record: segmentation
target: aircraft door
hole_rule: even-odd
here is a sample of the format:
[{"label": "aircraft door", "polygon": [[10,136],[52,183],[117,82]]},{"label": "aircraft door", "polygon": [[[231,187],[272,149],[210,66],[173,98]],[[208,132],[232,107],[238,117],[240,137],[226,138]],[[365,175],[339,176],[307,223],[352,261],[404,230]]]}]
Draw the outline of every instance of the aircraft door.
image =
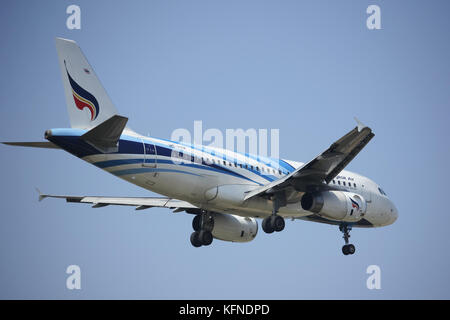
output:
[{"label": "aircraft door", "polygon": [[362,187],[362,195],[365,199],[368,204],[372,203],[372,194],[371,190],[367,186],[363,184]]},{"label": "aircraft door", "polygon": [[153,143],[145,142],[143,140],[144,155],[143,164],[141,164],[145,167],[157,168],[157,151],[155,146]]}]

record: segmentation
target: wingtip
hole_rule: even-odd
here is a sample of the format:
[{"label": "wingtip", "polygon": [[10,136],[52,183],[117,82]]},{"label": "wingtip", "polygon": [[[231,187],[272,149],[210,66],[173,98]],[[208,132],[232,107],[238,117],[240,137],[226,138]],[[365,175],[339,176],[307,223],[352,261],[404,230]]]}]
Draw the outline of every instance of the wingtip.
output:
[{"label": "wingtip", "polygon": [[76,40],[75,42],[74,40],[60,37],[55,37],[55,41],[65,42],[69,42],[74,43],[76,44]]},{"label": "wingtip", "polygon": [[46,198],[47,196],[41,193],[41,192],[37,187],[35,188],[39,195],[38,198],[39,202]]},{"label": "wingtip", "polygon": [[361,132],[364,128],[368,127],[363,123],[355,116],[354,118],[357,123],[357,127],[359,132]]}]

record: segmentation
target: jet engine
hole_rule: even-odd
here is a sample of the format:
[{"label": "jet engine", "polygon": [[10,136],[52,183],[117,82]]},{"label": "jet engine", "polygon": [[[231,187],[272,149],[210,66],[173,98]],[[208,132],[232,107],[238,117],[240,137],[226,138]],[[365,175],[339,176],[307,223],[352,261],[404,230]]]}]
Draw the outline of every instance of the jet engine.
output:
[{"label": "jet engine", "polygon": [[329,219],[350,222],[359,221],[364,215],[367,208],[367,204],[364,198],[360,195],[355,193],[339,191],[323,191],[325,192],[311,193],[305,193],[301,200],[301,205],[304,210],[312,212]]},{"label": "jet engine", "polygon": [[214,221],[213,225],[212,234],[214,238],[221,240],[235,242],[249,242],[255,238],[258,230],[258,225],[256,219],[247,217],[242,217],[234,215],[228,214],[216,213],[212,213],[213,221]]}]

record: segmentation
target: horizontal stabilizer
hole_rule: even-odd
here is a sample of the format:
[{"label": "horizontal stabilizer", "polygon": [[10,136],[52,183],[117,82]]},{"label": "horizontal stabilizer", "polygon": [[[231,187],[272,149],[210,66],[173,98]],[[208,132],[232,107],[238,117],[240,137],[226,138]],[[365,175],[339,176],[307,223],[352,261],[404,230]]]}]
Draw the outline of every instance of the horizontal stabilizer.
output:
[{"label": "horizontal stabilizer", "polygon": [[81,136],[81,139],[85,141],[94,147],[98,150],[104,153],[118,152],[118,142],[128,120],[128,118],[117,115],[112,116],[112,117],[93,128]]},{"label": "horizontal stabilizer", "polygon": [[29,147],[44,148],[55,149],[59,149],[61,148],[51,142],[1,142],[6,145],[17,146]]}]

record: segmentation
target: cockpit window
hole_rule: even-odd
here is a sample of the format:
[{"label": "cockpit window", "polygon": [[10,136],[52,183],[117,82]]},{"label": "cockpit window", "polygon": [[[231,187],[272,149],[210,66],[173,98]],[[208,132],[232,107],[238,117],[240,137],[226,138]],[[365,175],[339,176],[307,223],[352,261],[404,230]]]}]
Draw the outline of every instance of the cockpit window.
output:
[{"label": "cockpit window", "polygon": [[378,188],[379,191],[382,195],[387,196],[387,195],[379,186]]}]

